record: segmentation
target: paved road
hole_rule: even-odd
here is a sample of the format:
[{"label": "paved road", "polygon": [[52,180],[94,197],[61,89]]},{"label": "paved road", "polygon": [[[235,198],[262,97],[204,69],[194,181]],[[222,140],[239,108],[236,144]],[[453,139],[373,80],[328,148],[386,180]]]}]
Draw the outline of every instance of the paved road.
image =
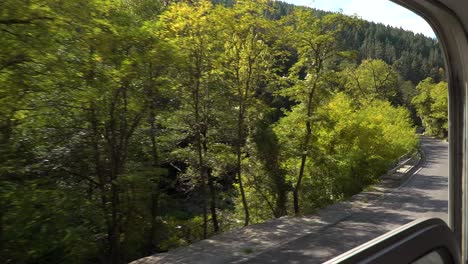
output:
[{"label": "paved road", "polygon": [[421,169],[414,174],[405,184],[382,197],[378,197],[373,201],[369,201],[368,205],[362,208],[335,224],[327,226],[318,232],[309,234],[272,250],[267,251],[245,261],[242,263],[321,263],[331,258],[385,233],[390,230],[421,217],[438,217],[447,221],[447,206],[448,144],[438,140],[427,138],[422,138],[422,147],[427,159]]}]

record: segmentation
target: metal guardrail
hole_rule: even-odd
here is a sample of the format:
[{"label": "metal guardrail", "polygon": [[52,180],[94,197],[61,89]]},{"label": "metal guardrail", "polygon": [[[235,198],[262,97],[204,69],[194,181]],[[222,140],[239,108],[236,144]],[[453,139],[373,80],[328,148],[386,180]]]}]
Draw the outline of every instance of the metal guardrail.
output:
[{"label": "metal guardrail", "polygon": [[381,178],[393,174],[397,171],[402,167],[408,164],[412,161],[414,161],[419,156],[420,159],[422,156],[421,151],[417,150],[418,151],[409,152],[399,158],[398,160],[399,161],[394,163],[385,175],[381,176]]}]

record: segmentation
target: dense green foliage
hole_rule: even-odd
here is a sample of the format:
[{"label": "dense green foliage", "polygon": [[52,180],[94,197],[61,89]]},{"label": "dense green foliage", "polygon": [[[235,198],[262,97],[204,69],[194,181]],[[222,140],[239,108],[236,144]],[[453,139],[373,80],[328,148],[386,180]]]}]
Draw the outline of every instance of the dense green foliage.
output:
[{"label": "dense green foliage", "polygon": [[[140,0],[101,1],[7,0],[0,3],[0,136],[0,258],[3,263],[121,263],[181,246],[229,229],[286,215],[303,214],[352,195],[378,180],[394,161],[417,146],[413,123],[415,108],[427,129],[438,135],[446,128],[444,86],[425,79],[416,90],[412,83],[428,76],[439,78],[440,54],[433,40],[395,29],[380,32],[381,26],[338,14],[330,14],[284,4],[258,1],[227,2],[219,6],[208,1],[183,2]],[[363,53],[364,42],[374,39],[376,44],[382,37],[389,50],[395,49],[395,56],[383,57],[375,51]],[[404,55],[412,60],[409,54],[431,59],[426,69],[417,64],[418,76],[407,72]],[[410,43],[419,43],[430,50],[400,43],[400,33]],[[351,40],[363,32],[366,37]]]},{"label": "dense green foliage", "polygon": [[[340,40],[342,45],[348,49],[356,51],[358,56],[355,57],[354,62],[358,63],[363,60],[370,59],[380,59],[391,65],[397,70],[404,80],[408,80],[416,84],[427,77],[431,77],[437,82],[444,80],[444,64],[442,54],[437,40],[418,34],[378,23],[370,22],[361,20],[359,28],[355,26],[347,28],[342,34]],[[268,18],[277,19],[292,13],[295,9],[294,5],[278,1],[271,3],[275,10],[268,13]],[[313,10],[314,14],[320,18],[331,13],[319,10]],[[226,1],[220,0],[214,0],[214,2],[219,2],[226,3]]]},{"label": "dense green foliage", "polygon": [[371,58],[380,59],[393,66],[399,73],[403,79],[416,83],[428,77],[438,81],[444,79],[443,63],[442,54],[437,40],[426,37],[424,35],[398,29],[388,26],[367,22],[361,27],[356,27],[346,33],[344,44],[359,51],[359,55],[358,60]]},{"label": "dense green foliage", "polygon": [[416,108],[419,117],[421,118],[423,126],[427,134],[443,138],[448,137],[448,92],[447,83],[443,82],[435,83],[431,78],[427,78],[419,83],[417,86],[417,94],[412,101]]}]

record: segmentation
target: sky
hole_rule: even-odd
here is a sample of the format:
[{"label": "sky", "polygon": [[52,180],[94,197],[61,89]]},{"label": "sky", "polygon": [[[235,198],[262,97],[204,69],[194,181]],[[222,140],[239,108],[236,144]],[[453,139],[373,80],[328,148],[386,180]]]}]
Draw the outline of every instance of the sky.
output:
[{"label": "sky", "polygon": [[396,27],[400,27],[414,32],[423,34],[430,37],[435,38],[435,34],[427,22],[412,12],[388,0],[285,0],[285,2],[291,3],[297,5],[307,6],[323,10],[332,11],[338,11],[342,10],[344,14],[353,15],[357,15],[363,19]]}]

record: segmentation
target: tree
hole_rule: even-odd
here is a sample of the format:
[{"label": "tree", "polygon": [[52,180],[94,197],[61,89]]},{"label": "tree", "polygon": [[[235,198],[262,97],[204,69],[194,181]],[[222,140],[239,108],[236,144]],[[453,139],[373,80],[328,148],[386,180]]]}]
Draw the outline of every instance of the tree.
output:
[{"label": "tree", "polygon": [[219,232],[219,225],[216,210],[216,195],[212,171],[209,165],[210,137],[215,111],[214,107],[216,103],[217,75],[213,67],[214,57],[219,51],[218,42],[212,39],[216,33],[211,25],[214,21],[211,14],[214,10],[212,4],[207,1],[201,1],[194,4],[181,3],[171,7],[161,18],[162,37],[170,37],[176,42],[185,59],[183,67],[184,72],[180,76],[182,80],[180,97],[182,101],[181,110],[182,117],[191,127],[186,127],[188,136],[193,136],[196,155],[196,163],[191,164],[197,171],[201,189],[204,231],[203,237],[207,238],[207,226],[208,220],[207,216],[208,200],[214,232]]},{"label": "tree", "polygon": [[321,118],[316,125],[316,133],[320,135],[320,139],[317,143],[317,147],[320,151],[323,157],[318,164],[322,173],[331,183],[329,189],[330,195],[337,197],[348,197],[361,191],[366,186],[375,182],[387,169],[392,163],[402,155],[416,148],[417,139],[407,110],[402,107],[394,107],[387,101],[377,99],[364,105],[358,105],[354,103],[351,97],[343,93],[337,93],[329,102],[318,110]]},{"label": "tree", "polygon": [[346,77],[345,85],[350,94],[355,98],[361,98],[363,102],[377,99],[388,100],[397,106],[398,102],[400,79],[398,74],[392,67],[381,60],[364,60],[356,69],[352,69],[345,72],[344,73]]},{"label": "tree", "polygon": [[288,33],[291,37],[291,41],[295,41],[295,45],[298,55],[298,60],[291,70],[291,77],[294,82],[294,86],[281,93],[300,103],[288,115],[301,115],[303,120],[304,128],[301,128],[303,134],[298,138],[301,142],[298,146],[300,150],[300,161],[299,170],[293,192],[293,197],[294,211],[296,215],[300,213],[299,194],[308,156],[311,150],[312,126],[314,111],[317,107],[319,101],[317,97],[320,96],[320,92],[325,93],[327,91],[318,91],[325,86],[324,78],[327,73],[327,69],[332,66],[337,57],[348,55],[346,52],[342,52],[337,44],[337,39],[346,26],[352,23],[352,19],[338,14],[332,14],[319,18],[315,17],[310,10],[298,10],[292,18],[293,22],[292,26],[289,26]]},{"label": "tree", "polygon": [[[0,258],[8,262],[14,261],[18,257],[14,244],[26,238],[29,234],[17,229],[18,218],[26,217],[16,205],[25,201],[20,195],[33,182],[37,183],[38,175],[28,169],[35,163],[35,159],[32,148],[35,143],[29,138],[21,138],[22,131],[21,127],[38,108],[33,104],[33,99],[50,84],[51,73],[58,68],[56,63],[55,50],[58,46],[54,38],[48,36],[48,32],[61,24],[58,20],[59,15],[49,8],[54,2],[46,1],[41,5],[30,3],[23,3],[19,4],[15,1],[3,1],[0,5],[2,12],[0,16],[0,41],[3,47],[0,53]],[[37,252],[42,253],[55,250],[55,245],[48,248],[42,248],[36,247]],[[30,219],[24,222],[36,227],[42,223]],[[31,198],[37,198],[38,192],[33,192]],[[28,241],[22,245],[35,245]],[[51,197],[58,192],[50,191]],[[54,233],[51,237],[57,238]]]},{"label": "tree", "polygon": [[[134,140],[137,132],[146,116],[154,114],[154,107],[150,107],[157,95],[151,93],[159,90],[155,68],[147,69],[148,64],[157,64],[160,57],[153,55],[156,50],[162,53],[154,37],[134,13],[120,5],[109,5],[100,2],[88,1],[79,7],[67,2],[59,9],[63,28],[56,32],[54,42],[58,47],[46,58],[57,64],[52,75],[47,71],[44,78],[48,88],[40,90],[30,102],[36,107],[34,115],[29,115],[21,128],[25,130],[24,135],[36,140],[33,150],[41,169],[41,173],[47,175],[48,183],[54,185],[58,194],[64,193],[70,195],[70,200],[89,205],[94,209],[94,216],[84,214],[77,216],[77,220],[85,223],[94,222],[93,226],[81,225],[86,230],[81,233],[97,238],[89,242],[98,244],[102,255],[96,257],[108,262],[119,263],[129,258],[133,254],[127,246],[131,231],[141,231],[135,228],[127,232],[134,215],[129,213],[135,200],[127,198],[134,196],[133,189],[129,188],[131,180],[135,186],[138,182],[130,177],[135,150],[141,143]],[[65,202],[61,210],[73,210]],[[63,192],[71,188],[82,192]],[[148,113],[151,108],[153,113]]]},{"label": "tree", "polygon": [[[416,142],[407,111],[398,105],[417,110],[428,132],[444,136],[447,128],[446,83],[421,82],[416,94],[413,83],[430,74],[437,82],[445,75],[436,41],[386,26],[364,22],[344,16],[278,2],[221,0],[217,1],[87,0],[78,2],[69,0],[7,0],[0,3],[0,160],[0,259],[7,263],[121,263],[188,244],[222,231],[286,215],[294,209],[295,214],[306,213],[352,195],[375,182],[394,160],[414,147]],[[364,60],[359,66],[349,66]]]},{"label": "tree", "polygon": [[247,136],[249,115],[253,105],[256,104],[255,93],[267,76],[271,67],[271,57],[269,51],[269,47],[266,42],[265,35],[268,25],[267,21],[263,16],[264,11],[267,7],[264,2],[237,2],[233,8],[222,13],[223,31],[225,35],[224,52],[222,59],[221,66],[225,79],[225,85],[230,87],[233,99],[235,103],[234,107],[237,117],[235,128],[237,133],[234,146],[237,159],[237,179],[241,195],[245,218],[244,223],[245,226],[249,224],[250,218],[248,203],[245,194],[242,171],[242,163],[244,156],[243,150]]},{"label": "tree", "polygon": [[280,151],[281,150],[278,138],[271,125],[272,112],[271,112],[265,116],[264,119],[259,121],[256,127],[254,135],[253,135],[257,152],[256,155],[262,162],[263,168],[267,177],[271,181],[262,181],[263,185],[267,185],[263,188],[269,189],[275,199],[274,207],[268,200],[267,202],[270,206],[274,217],[279,217],[287,215],[287,197],[290,187],[287,183],[284,169],[281,168]]},{"label": "tree", "polygon": [[448,129],[448,87],[446,82],[434,83],[431,78],[427,78],[418,84],[416,88],[419,93],[413,98],[412,102],[414,105],[425,129],[427,134],[446,138]]}]

